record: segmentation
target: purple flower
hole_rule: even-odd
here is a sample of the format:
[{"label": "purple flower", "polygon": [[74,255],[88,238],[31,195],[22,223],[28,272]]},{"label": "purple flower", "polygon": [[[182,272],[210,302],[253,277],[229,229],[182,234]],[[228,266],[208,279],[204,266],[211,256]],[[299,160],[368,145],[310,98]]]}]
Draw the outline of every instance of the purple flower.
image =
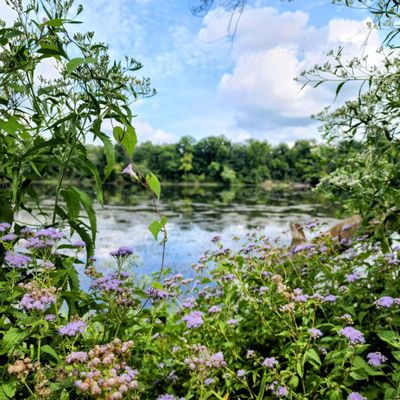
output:
[{"label": "purple flower", "polygon": [[208,378],[204,380],[204,385],[207,386],[212,385],[215,381],[215,379],[213,378]]},{"label": "purple flower", "polygon": [[158,395],[157,400],[176,400],[176,397],[173,395],[168,394],[164,394],[159,396]]},{"label": "purple flower", "polygon": [[32,237],[34,238],[30,238],[26,243],[25,247],[28,248],[32,248],[41,249],[45,248],[50,247],[54,244],[52,240],[49,240],[45,241],[36,237]]},{"label": "purple flower", "polygon": [[1,237],[0,236],[0,241],[9,242],[13,241],[18,237],[13,233],[9,233],[5,235]]},{"label": "purple flower", "polygon": [[324,301],[329,302],[335,302],[336,300],[336,296],[334,295],[327,295],[326,297],[325,295]]},{"label": "purple flower", "polygon": [[133,165],[131,163],[121,172],[129,175],[133,178],[135,179],[139,178],[138,177],[134,170],[133,169]]},{"label": "purple flower", "polygon": [[85,329],[87,328],[87,324],[83,321],[81,320],[77,320],[60,327],[58,330],[58,334],[65,336],[74,336],[78,334],[79,333],[84,333]]},{"label": "purple flower", "polygon": [[273,368],[276,364],[277,366],[278,362],[275,357],[267,357],[269,358],[265,358],[262,364],[264,367]]},{"label": "purple flower", "polygon": [[246,371],[242,369],[241,369],[237,371],[237,377],[240,378],[244,377],[246,373]]},{"label": "purple flower", "polygon": [[312,250],[316,248],[316,245],[312,244],[301,244],[293,248],[290,252],[293,256],[294,255],[302,251],[307,250]]},{"label": "purple flower", "polygon": [[144,292],[148,295],[148,296],[154,299],[159,299],[159,300],[167,298],[171,295],[170,293],[164,290],[156,288],[150,287]]},{"label": "purple flower", "polygon": [[226,366],[226,362],[224,360],[224,356],[222,352],[218,352],[212,356],[212,363],[213,367],[217,368],[224,367]]},{"label": "purple flower", "polygon": [[213,236],[215,237],[212,237],[211,241],[215,243],[221,241],[221,236],[217,235]]},{"label": "purple flower", "polygon": [[255,351],[253,350],[247,350],[246,357],[247,358],[254,358],[255,356]]},{"label": "purple flower", "polygon": [[123,246],[111,252],[111,256],[116,257],[125,257],[129,256],[133,254],[133,250],[131,248]]},{"label": "purple flower", "polygon": [[261,286],[259,289],[259,293],[260,295],[264,295],[266,292],[270,290],[270,288],[265,286]]},{"label": "purple flower", "polygon": [[43,294],[39,291],[31,293],[25,293],[23,297],[19,303],[20,307],[21,307],[27,310],[32,310],[43,311],[52,304],[56,303],[57,299],[55,295],[45,292]]},{"label": "purple flower", "polygon": [[308,300],[309,296],[305,294],[298,294],[300,295],[295,295],[293,298],[294,301],[299,302],[306,302]]},{"label": "purple flower", "polygon": [[49,314],[45,316],[45,320],[51,322],[53,322],[56,318],[57,317],[53,314]]},{"label": "purple flower", "polygon": [[213,314],[221,312],[221,307],[214,305],[215,306],[211,306],[208,311],[208,314]]},{"label": "purple flower", "polygon": [[35,237],[40,238],[46,238],[54,240],[58,240],[64,237],[65,236],[64,233],[54,228],[49,227],[51,228],[42,229],[36,232]]},{"label": "purple flower", "polygon": [[350,283],[354,282],[360,279],[361,279],[361,274],[357,271],[353,273],[346,276],[346,281]]},{"label": "purple flower", "polygon": [[278,386],[275,391],[275,395],[279,397],[285,397],[288,393],[288,389],[284,386]]},{"label": "purple flower", "polygon": [[122,285],[123,287],[124,282],[116,277],[116,274],[111,274],[100,278],[95,279],[92,284],[92,288],[99,289],[104,292],[108,293],[109,292],[122,292],[123,290]]},{"label": "purple flower", "polygon": [[339,331],[339,334],[347,338],[352,345],[365,343],[365,339],[363,334],[359,331],[352,327],[348,327],[350,326],[344,328]]},{"label": "purple flower", "polygon": [[77,362],[86,362],[88,359],[88,354],[85,352],[79,351],[77,352],[73,352],[69,354],[66,358],[66,362],[69,364]]},{"label": "purple flower", "polygon": [[377,367],[381,365],[385,362],[387,361],[387,357],[386,357],[379,352],[372,352],[367,355],[368,361],[369,364],[375,367]]},{"label": "purple flower", "polygon": [[191,329],[192,328],[199,328],[204,323],[203,318],[202,319],[203,313],[200,311],[194,311],[181,319],[185,322],[186,322],[187,328]]},{"label": "purple flower", "polygon": [[232,326],[236,326],[238,323],[239,322],[235,319],[229,319],[227,322],[228,325]]},{"label": "purple flower", "polygon": [[183,307],[188,309],[192,309],[196,307],[197,306],[197,302],[196,302],[195,298],[191,297],[191,298],[186,299],[182,304]]},{"label": "purple flower", "polygon": [[316,328],[311,328],[307,331],[313,339],[316,339],[322,336],[323,335],[322,331]]},{"label": "purple flower", "polygon": [[379,308],[389,308],[394,304],[394,300],[392,297],[388,296],[383,296],[374,302],[373,304]]},{"label": "purple flower", "polygon": [[26,266],[31,260],[32,259],[28,256],[23,255],[19,254],[12,254],[11,252],[7,251],[4,258],[7,263],[11,266],[15,267],[19,267]]},{"label": "purple flower", "polygon": [[349,394],[348,399],[349,400],[366,400],[366,398],[357,392],[353,392]]},{"label": "purple flower", "polygon": [[6,222],[2,222],[1,224],[0,222],[0,232],[5,232],[5,231],[10,229],[11,227],[11,225],[10,224]]},{"label": "purple flower", "polygon": [[73,245],[73,246],[81,248],[85,248],[86,247],[86,243],[85,242],[81,240],[78,240],[74,242]]}]

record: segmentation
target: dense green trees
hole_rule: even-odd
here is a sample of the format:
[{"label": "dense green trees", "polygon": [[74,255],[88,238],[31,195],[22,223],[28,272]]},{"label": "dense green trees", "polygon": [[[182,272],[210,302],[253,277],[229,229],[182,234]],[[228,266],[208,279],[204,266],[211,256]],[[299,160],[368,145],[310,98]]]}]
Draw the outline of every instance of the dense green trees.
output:
[{"label": "dense green trees", "polygon": [[[300,140],[290,147],[286,144],[272,146],[268,142],[251,139],[244,143],[233,143],[223,136],[214,136],[206,137],[198,141],[191,137],[186,136],[180,139],[178,143],[161,145],[145,142],[136,148],[133,159],[140,169],[144,171],[151,170],[164,181],[194,181],[205,182],[258,184],[268,180],[298,182],[315,185],[328,173],[335,169],[333,162],[324,162],[320,155],[329,153],[329,159],[337,159],[335,148],[317,144],[313,141]],[[106,162],[104,155],[100,148],[91,145],[90,150],[93,163],[101,170],[105,168]],[[124,159],[121,149],[117,146],[116,165],[109,181],[118,180],[118,176],[124,167]],[[340,145],[338,149],[342,151]]]}]

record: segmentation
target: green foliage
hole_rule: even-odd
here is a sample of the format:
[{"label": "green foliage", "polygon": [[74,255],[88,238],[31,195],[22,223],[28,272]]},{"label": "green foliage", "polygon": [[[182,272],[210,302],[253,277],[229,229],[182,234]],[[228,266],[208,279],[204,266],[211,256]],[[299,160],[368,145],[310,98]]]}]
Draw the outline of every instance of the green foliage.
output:
[{"label": "green foliage", "polygon": [[[90,134],[103,142],[106,161],[104,177],[108,177],[112,171],[115,160],[114,151],[111,141],[102,130],[104,121],[116,122],[126,127],[118,138],[127,153],[132,155],[136,142],[136,134],[131,124],[133,116],[128,106],[133,99],[152,94],[148,79],[137,79],[133,74],[142,67],[136,60],[126,58],[124,63],[109,60],[107,45],[93,42],[93,32],[70,34],[68,25],[79,23],[76,19],[82,10],[79,6],[74,16],[70,14],[74,12],[73,1],[48,0],[43,2],[34,0],[27,5],[19,1],[11,1],[7,4],[16,12],[16,20],[10,27],[1,22],[0,37],[0,149],[2,156],[0,171],[3,220],[12,221],[14,215],[22,209],[31,211],[28,205],[32,200],[47,223],[67,222],[73,231],[77,231],[88,244],[89,256],[93,253],[96,230],[96,220],[91,198],[78,189],[65,184],[65,178],[77,170],[94,179],[98,203],[103,203],[101,173],[90,159],[85,144]],[[43,210],[32,182],[56,177],[57,182],[53,196],[53,206],[50,212]],[[81,209],[85,211],[90,223],[89,228],[80,214]],[[45,66],[52,79],[40,75],[40,71]],[[66,206],[60,203],[60,195],[65,200]]]},{"label": "green foliage", "polygon": [[[226,249],[219,238],[214,238],[215,250],[209,250],[198,264],[193,265],[193,276],[162,274],[152,278],[136,275],[128,266],[132,251],[123,247],[113,253],[117,266],[112,273],[101,273],[91,264],[84,271],[91,283],[84,292],[77,286],[74,277],[66,279],[73,270],[83,246],[73,246],[56,230],[47,230],[17,234],[16,244],[38,238],[47,243],[46,248],[31,248],[28,261],[20,265],[24,258],[10,259],[10,254],[21,256],[10,243],[3,242],[9,252],[2,269],[6,272],[0,291],[1,310],[0,327],[0,399],[19,398],[29,399],[84,398],[102,399],[111,394],[125,398],[151,400],[169,394],[169,399],[239,398],[244,399],[283,398],[301,400],[320,398],[347,400],[354,391],[367,400],[392,399],[400,395],[400,315],[398,279],[399,251],[382,254],[379,245],[357,240],[346,251],[329,239],[289,249],[272,247],[266,238],[253,235],[250,242],[235,246],[236,250]],[[162,228],[166,221],[162,219],[157,224]],[[10,233],[9,227],[1,228]],[[63,253],[68,247],[69,255]]]}]

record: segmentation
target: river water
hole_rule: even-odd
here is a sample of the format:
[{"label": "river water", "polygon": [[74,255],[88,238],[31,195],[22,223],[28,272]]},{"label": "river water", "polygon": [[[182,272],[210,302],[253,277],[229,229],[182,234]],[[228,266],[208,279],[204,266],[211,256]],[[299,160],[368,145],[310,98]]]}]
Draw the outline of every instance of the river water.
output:
[{"label": "river water", "polygon": [[[247,234],[257,231],[281,245],[290,244],[290,236],[288,230],[290,221],[305,223],[317,219],[328,226],[336,222],[335,214],[336,208],[330,203],[324,202],[314,193],[309,190],[265,190],[260,187],[245,187],[189,186],[169,185],[162,188],[161,199],[158,206],[160,213],[168,218],[168,240],[166,250],[165,266],[175,272],[180,272],[186,275],[193,275],[192,264],[198,261],[204,252],[212,246],[211,239],[217,235],[221,235],[223,246],[234,247],[241,243],[232,239],[237,235],[245,242]],[[136,255],[135,264],[139,273],[150,274],[159,270],[161,261],[162,246],[154,240],[147,227],[156,217],[149,192],[133,187],[118,188],[109,186],[104,193],[105,203],[104,207],[96,205],[98,230],[96,248],[97,266],[106,271],[110,266],[110,252],[117,247],[126,246],[133,248]],[[20,222],[34,222],[27,214],[21,214],[18,218]],[[43,196],[50,195],[53,190],[49,187],[42,190]]]}]

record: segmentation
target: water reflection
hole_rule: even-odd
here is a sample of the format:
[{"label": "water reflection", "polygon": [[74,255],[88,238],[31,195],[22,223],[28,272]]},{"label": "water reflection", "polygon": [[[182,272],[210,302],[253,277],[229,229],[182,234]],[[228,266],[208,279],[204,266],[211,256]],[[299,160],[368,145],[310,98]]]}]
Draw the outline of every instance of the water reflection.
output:
[{"label": "water reflection", "polygon": [[[315,218],[330,225],[336,222],[333,205],[323,201],[314,193],[304,190],[265,190],[260,187],[237,187],[163,185],[159,207],[160,213],[168,217],[168,240],[166,258],[166,266],[177,272],[192,274],[191,267],[211,245],[210,240],[215,234],[221,234],[225,246],[237,246],[234,236],[245,238],[248,233],[256,230],[273,240],[279,238],[280,243],[284,245],[289,243],[288,225],[292,221],[303,223]],[[98,222],[98,232],[96,248],[96,257],[102,265],[106,266],[110,251],[120,246],[131,246],[138,256],[139,273],[151,273],[159,270],[162,248],[153,238],[147,228],[151,221],[156,218],[149,192],[136,187],[120,187],[108,186],[104,192],[105,207],[96,206]],[[50,186],[42,186],[39,191],[45,200],[53,195],[54,188]],[[19,220],[29,222],[29,216],[20,214]]]}]

